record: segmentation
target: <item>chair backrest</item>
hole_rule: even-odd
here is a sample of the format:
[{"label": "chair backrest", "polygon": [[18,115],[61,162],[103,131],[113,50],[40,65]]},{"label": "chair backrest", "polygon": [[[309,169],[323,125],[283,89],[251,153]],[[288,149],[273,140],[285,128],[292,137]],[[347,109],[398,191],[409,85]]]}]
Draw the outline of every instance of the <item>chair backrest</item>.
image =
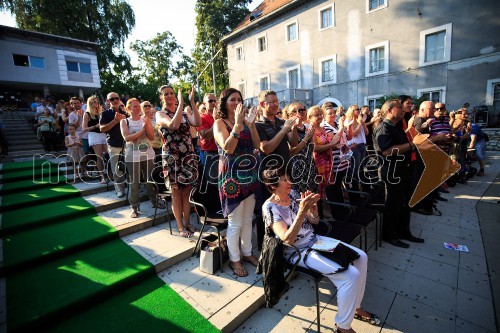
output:
[{"label": "chair backrest", "polygon": [[190,195],[190,201],[194,203],[198,212],[200,216],[205,214],[200,206],[196,205],[196,203],[203,206],[207,211],[207,215],[210,215],[214,213],[222,214],[221,211],[222,210],[221,205],[219,194],[218,187],[217,185],[204,182],[202,185],[194,187],[193,188]]}]

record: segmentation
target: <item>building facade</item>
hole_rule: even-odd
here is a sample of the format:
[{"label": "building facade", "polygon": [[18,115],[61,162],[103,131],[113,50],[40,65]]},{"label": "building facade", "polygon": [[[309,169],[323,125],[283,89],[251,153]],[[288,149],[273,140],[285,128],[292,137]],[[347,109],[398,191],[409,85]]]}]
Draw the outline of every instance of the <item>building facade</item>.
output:
[{"label": "building facade", "polygon": [[2,102],[9,104],[14,98],[17,102],[31,103],[36,95],[40,97],[54,94],[68,96],[74,95],[83,97],[96,91],[101,87],[96,54],[96,43],[4,26],[0,26],[0,90]]},{"label": "building facade", "polygon": [[224,38],[227,48],[230,85],[243,91],[245,98],[255,102],[255,98],[262,89],[276,90],[282,104],[295,100],[301,100],[308,105],[320,104],[328,99],[338,105],[365,104],[375,107],[382,96],[393,94],[406,94],[446,103],[449,110],[457,109],[467,102],[472,106],[488,105],[490,125],[499,122],[500,102],[500,38],[497,32],[500,28],[500,21],[497,16],[500,6],[498,0],[469,1],[397,0],[361,0],[343,1],[321,0],[264,0],[240,25]]}]

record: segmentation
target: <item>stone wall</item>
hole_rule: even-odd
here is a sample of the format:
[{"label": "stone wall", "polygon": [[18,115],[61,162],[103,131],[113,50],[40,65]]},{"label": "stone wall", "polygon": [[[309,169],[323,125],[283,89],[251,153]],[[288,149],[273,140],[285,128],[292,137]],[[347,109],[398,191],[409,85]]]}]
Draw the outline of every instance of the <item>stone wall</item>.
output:
[{"label": "stone wall", "polygon": [[492,151],[500,151],[500,128],[482,128],[483,132],[487,134],[489,137],[489,142],[487,142],[487,150]]}]

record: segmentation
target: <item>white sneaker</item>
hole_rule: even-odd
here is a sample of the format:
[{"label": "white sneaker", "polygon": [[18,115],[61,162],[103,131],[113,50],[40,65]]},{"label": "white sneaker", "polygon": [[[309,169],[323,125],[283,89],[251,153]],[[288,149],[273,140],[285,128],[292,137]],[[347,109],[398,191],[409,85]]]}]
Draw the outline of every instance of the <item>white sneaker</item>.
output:
[{"label": "white sneaker", "polygon": [[123,193],[125,192],[120,191],[118,192],[117,193],[117,197],[119,198],[123,198],[125,194]]}]

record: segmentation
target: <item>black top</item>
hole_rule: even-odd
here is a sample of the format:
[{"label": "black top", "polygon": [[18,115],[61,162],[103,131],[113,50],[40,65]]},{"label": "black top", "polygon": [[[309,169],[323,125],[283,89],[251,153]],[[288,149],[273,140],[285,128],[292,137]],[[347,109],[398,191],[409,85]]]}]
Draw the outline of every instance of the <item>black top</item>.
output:
[{"label": "black top", "polygon": [[418,132],[419,132],[423,134],[428,134],[429,132],[429,127],[422,127],[422,124],[426,122],[428,119],[429,118],[417,117],[414,119],[413,126]]},{"label": "black top", "polygon": [[[119,122],[108,131],[106,132],[107,138],[107,144],[112,147],[119,148],[123,147],[124,140],[122,136]],[[109,109],[102,112],[99,121],[100,125],[105,125],[109,123],[114,119],[115,115],[115,111],[113,109]],[[120,109],[119,112],[127,116],[125,112]]]},{"label": "black top", "polygon": [[[378,154],[382,156],[382,152],[396,145],[404,144],[409,142],[406,134],[401,127],[397,125],[386,119],[384,119],[380,125],[375,129],[374,134],[374,147]],[[404,158],[403,164],[408,164],[411,159],[411,151],[408,151],[403,154]],[[386,163],[384,160],[384,166]]]},{"label": "black top", "polygon": [[[92,118],[92,117],[89,111],[84,112],[87,114],[89,119],[88,122],[88,127],[91,127],[99,124],[99,119],[97,118]],[[100,133],[100,128],[98,127],[89,131],[89,132]]]},{"label": "black top", "polygon": [[[287,164],[290,158],[290,151],[288,143],[288,137],[286,134],[285,136],[273,152],[267,156],[262,156],[263,158],[261,168],[266,168],[266,165],[272,166],[275,165],[281,166],[283,162]],[[275,117],[275,122],[272,122],[265,118],[263,122],[256,122],[256,127],[261,141],[269,141],[273,139],[279,132],[282,128],[285,123],[285,120]]]}]

